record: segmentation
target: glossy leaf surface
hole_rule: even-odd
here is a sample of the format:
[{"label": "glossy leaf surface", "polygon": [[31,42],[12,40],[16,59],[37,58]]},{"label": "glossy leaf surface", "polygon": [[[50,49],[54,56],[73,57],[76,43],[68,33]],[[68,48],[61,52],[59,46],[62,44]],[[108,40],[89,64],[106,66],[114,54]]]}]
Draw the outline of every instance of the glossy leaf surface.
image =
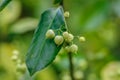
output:
[{"label": "glossy leaf surface", "polygon": [[61,32],[57,31],[58,29],[62,28],[63,31],[66,30],[65,24],[65,20],[63,15],[63,11],[62,7],[57,7],[59,8],[54,8],[47,10],[41,15],[41,19],[39,24],[36,30],[31,44],[29,50],[27,54],[26,61],[27,66],[30,73],[30,75],[32,75],[36,72],[44,68],[50,64],[55,58],[60,49],[61,49],[62,45],[58,46],[55,44],[53,39],[46,39],[45,35],[48,29],[52,29],[55,30],[56,35],[57,34],[61,34]]}]

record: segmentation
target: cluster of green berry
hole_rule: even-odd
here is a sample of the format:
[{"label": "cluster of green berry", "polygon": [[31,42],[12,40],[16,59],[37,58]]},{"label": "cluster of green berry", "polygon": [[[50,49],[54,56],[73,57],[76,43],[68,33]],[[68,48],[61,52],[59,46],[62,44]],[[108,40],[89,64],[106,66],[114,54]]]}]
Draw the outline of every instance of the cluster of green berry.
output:
[{"label": "cluster of green berry", "polygon": [[[75,44],[73,44],[73,40],[74,38],[73,34],[70,33],[66,31],[61,33],[63,34],[61,35],[56,35],[54,31],[51,29],[49,29],[46,33],[46,38],[49,39],[54,39],[55,44],[59,46],[60,45],[64,43],[65,44],[64,48],[67,52],[68,53],[76,53],[78,50],[78,46]],[[78,38],[80,42],[85,42],[85,37],[81,36],[83,37],[79,37],[78,35],[77,39]],[[68,11],[67,10],[64,14],[64,17],[68,18],[70,15]]]},{"label": "cluster of green berry", "polygon": [[25,73],[26,69],[26,67],[25,63],[23,63],[19,57],[19,51],[18,50],[15,50],[14,49],[13,54],[11,58],[13,62],[15,62],[16,67],[16,71],[21,73]]},{"label": "cluster of green berry", "polygon": [[[78,46],[77,45],[72,43],[74,38],[73,34],[70,33],[66,31],[61,33],[63,34],[61,35],[55,35],[55,32],[51,29],[49,29],[46,33],[46,38],[49,39],[54,39],[55,44],[59,46],[60,45],[64,43],[66,45],[64,47],[68,54],[69,53],[76,53],[78,50]],[[84,42],[85,40],[85,38],[83,37],[78,37],[80,42]]]}]

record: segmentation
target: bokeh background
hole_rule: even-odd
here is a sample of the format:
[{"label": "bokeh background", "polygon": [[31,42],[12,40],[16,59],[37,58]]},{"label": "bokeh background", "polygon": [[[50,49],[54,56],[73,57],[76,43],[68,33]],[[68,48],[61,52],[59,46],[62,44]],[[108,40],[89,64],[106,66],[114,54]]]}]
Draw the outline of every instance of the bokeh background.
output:
[{"label": "bokeh background", "polygon": [[[83,36],[86,38],[86,42],[82,43],[80,43],[76,38],[75,43],[79,44],[79,49],[78,53],[73,55],[74,69],[74,75],[76,79],[77,80],[120,80],[120,25],[120,0],[64,0],[64,4],[65,10],[70,12],[70,18],[67,18],[68,27],[71,32],[75,35]],[[43,11],[52,7],[54,7],[57,5],[53,5],[53,0],[12,0],[8,6],[1,12],[0,13],[0,80],[71,80],[69,74],[69,64],[67,54],[63,51],[65,50],[61,50],[56,58],[53,63],[43,70],[39,72],[31,78],[28,72],[25,68],[21,71],[19,68],[18,62],[24,64],[26,54],[33,36],[34,31],[36,28],[40,20],[40,16]],[[17,57],[17,63],[15,63],[12,59],[16,59]],[[2,0],[0,0],[1,4]],[[18,55],[16,56],[13,55]]]}]

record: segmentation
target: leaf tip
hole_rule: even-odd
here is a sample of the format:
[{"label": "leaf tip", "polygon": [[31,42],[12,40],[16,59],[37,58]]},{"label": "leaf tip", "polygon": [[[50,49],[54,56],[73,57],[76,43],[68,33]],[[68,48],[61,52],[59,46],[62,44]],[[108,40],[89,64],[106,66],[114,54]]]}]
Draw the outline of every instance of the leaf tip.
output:
[{"label": "leaf tip", "polygon": [[33,76],[35,72],[35,71],[32,70],[28,68],[28,69],[30,76]]},{"label": "leaf tip", "polygon": [[36,71],[35,71],[31,68],[29,66],[27,62],[26,63],[27,69],[28,71],[30,76],[33,76]]}]

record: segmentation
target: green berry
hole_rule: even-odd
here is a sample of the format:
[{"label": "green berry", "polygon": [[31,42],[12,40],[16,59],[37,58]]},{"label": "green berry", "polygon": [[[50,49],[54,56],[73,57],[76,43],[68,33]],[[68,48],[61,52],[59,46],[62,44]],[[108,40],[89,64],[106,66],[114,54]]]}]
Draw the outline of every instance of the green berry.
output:
[{"label": "green berry", "polygon": [[22,63],[21,59],[19,59],[15,62],[18,64],[21,64]]},{"label": "green berry", "polygon": [[63,35],[64,39],[68,39],[69,34],[66,30],[66,32],[63,32]]},{"label": "green berry", "polygon": [[70,46],[66,46],[65,49],[65,50],[68,54],[70,51]]},{"label": "green berry", "polygon": [[74,36],[71,34],[69,34],[67,41],[70,42],[74,39]]},{"label": "green berry", "polygon": [[65,15],[63,16],[68,18],[70,15],[71,14],[67,11],[63,14]]},{"label": "green berry", "polygon": [[13,56],[14,55],[18,56],[19,55],[19,51],[18,50],[14,50],[13,52]]},{"label": "green berry", "polygon": [[17,64],[17,71],[24,73],[26,69],[26,65],[24,64]]},{"label": "green berry", "polygon": [[63,36],[59,35],[57,35],[54,40],[54,41],[57,45],[61,45],[63,42],[64,41]]},{"label": "green berry", "polygon": [[63,36],[66,42],[69,43],[74,39],[74,36],[71,34],[67,32],[63,32]]},{"label": "green berry", "polygon": [[55,37],[55,34],[53,30],[51,29],[49,29],[46,33],[46,38],[47,38],[51,39]]},{"label": "green berry", "polygon": [[11,57],[12,61],[17,61],[18,60],[18,56],[16,55],[14,55]]},{"label": "green berry", "polygon": [[79,36],[79,41],[81,42],[85,42],[86,41],[85,37],[81,36],[80,38]]},{"label": "green berry", "polygon": [[74,75],[75,77],[76,78],[78,79],[76,80],[83,80],[84,76],[84,75],[83,71],[77,71],[79,70],[75,71]]},{"label": "green berry", "polygon": [[76,44],[72,44],[70,47],[70,52],[72,53],[76,53],[78,50],[78,46]]}]

